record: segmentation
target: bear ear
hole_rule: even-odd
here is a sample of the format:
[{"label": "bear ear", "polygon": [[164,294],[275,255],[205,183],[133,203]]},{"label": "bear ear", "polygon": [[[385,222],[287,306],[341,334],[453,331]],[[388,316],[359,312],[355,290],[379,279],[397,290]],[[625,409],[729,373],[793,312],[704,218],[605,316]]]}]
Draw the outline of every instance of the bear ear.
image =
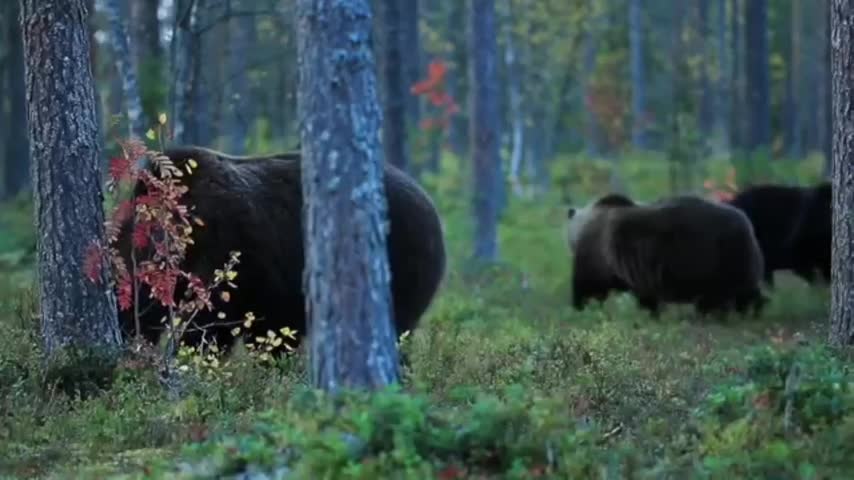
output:
[{"label": "bear ear", "polygon": [[568,219],[572,219],[574,216],[576,212],[576,209],[572,207],[569,207],[567,211],[567,217]]}]

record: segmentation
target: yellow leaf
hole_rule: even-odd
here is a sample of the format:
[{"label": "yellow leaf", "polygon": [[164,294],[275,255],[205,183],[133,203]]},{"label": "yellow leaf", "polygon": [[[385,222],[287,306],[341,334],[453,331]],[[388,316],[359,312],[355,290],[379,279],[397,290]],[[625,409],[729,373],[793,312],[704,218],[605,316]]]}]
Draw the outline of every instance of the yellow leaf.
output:
[{"label": "yellow leaf", "polygon": [[180,317],[175,317],[173,320],[173,326],[176,327],[180,325],[182,320]]},{"label": "yellow leaf", "polygon": [[158,119],[158,120],[161,125],[165,125],[167,121],[167,117],[165,113],[160,113]]},{"label": "yellow leaf", "polygon": [[229,302],[230,300],[230,293],[227,291],[222,291],[220,295],[222,300],[225,302]]},{"label": "yellow leaf", "polygon": [[231,334],[234,336],[237,336],[240,332],[241,331],[240,327],[236,327],[231,330]]},{"label": "yellow leaf", "polygon": [[191,158],[189,159],[188,160],[188,164],[189,164],[191,168],[196,168],[198,167],[198,163],[193,159]]},{"label": "yellow leaf", "polygon": [[226,277],[229,281],[233,281],[236,277],[237,276],[237,272],[235,271],[229,271],[226,273]]},{"label": "yellow leaf", "polygon": [[146,137],[150,140],[154,140],[156,137],[156,135],[153,129],[149,129],[146,133]]}]

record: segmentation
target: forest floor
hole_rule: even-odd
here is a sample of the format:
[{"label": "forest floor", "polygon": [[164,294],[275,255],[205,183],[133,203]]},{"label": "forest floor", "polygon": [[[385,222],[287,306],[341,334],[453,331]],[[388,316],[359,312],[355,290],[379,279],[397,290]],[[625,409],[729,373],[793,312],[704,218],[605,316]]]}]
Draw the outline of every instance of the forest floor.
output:
[{"label": "forest floor", "polygon": [[[38,365],[38,338],[32,291],[32,224],[25,201],[0,208],[0,405],[0,476],[56,478],[236,478],[287,478],[403,478],[841,478],[854,464],[854,395],[851,391],[850,360],[824,348],[829,291],[781,273],[762,318],[703,319],[686,307],[669,308],[660,319],[652,319],[624,294],[580,312],[571,309],[569,287],[571,264],[563,239],[564,204],[558,196],[509,202],[499,230],[501,264],[486,270],[467,268],[470,235],[469,211],[461,180],[445,180],[433,190],[443,213],[451,259],[447,282],[419,328],[401,343],[410,363],[402,387],[370,398],[356,395],[340,402],[335,417],[327,401],[306,390],[301,357],[288,358],[269,368],[239,354],[214,369],[198,372],[182,399],[170,399],[157,384],[152,371],[128,365],[119,370],[110,389],[85,399],[44,387]],[[588,194],[578,185],[571,190],[580,201]],[[657,191],[639,181],[637,190]]]}]

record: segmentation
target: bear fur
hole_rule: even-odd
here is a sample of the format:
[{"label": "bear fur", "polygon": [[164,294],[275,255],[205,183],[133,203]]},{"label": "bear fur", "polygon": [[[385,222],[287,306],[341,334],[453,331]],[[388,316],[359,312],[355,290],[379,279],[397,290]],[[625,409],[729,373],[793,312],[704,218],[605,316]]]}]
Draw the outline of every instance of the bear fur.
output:
[{"label": "bear fur", "polygon": [[574,257],[572,284],[573,306],[582,310],[589,300],[605,300],[611,291],[627,291],[632,293],[642,307],[657,316],[661,303],[692,303],[701,314],[724,313],[734,307],[740,314],[752,307],[757,315],[766,301],[760,290],[763,259],[749,221],[743,213],[734,208],[693,196],[676,196],[645,205],[636,203],[624,195],[610,193],[577,210],[573,208],[568,209],[567,240]]},{"label": "bear fur", "polygon": [[727,203],[743,211],[751,221],[765,260],[763,279],[768,286],[774,286],[774,271],[789,270],[812,284],[817,278],[815,274],[817,270],[825,280],[829,280],[831,240],[831,186],[828,181],[814,186],[794,186],[774,184],[757,184],[744,189]]},{"label": "bear fur", "polygon": [[[183,170],[191,158],[197,163],[192,174],[182,176],[182,184],[189,188],[181,200],[205,223],[202,227],[194,226],[193,244],[188,247],[182,269],[198,274],[205,283],[210,282],[216,269],[222,269],[232,250],[240,251],[235,289],[229,288],[230,302],[221,301],[218,290],[213,297],[214,311],[202,310],[195,318],[196,325],[207,326],[206,339],[214,338],[221,349],[227,349],[234,339],[230,331],[251,310],[257,321],[241,335],[247,340],[286,327],[297,331],[298,339],[307,334],[303,280],[304,258],[302,222],[303,208],[301,185],[300,153],[290,153],[251,157],[238,157],[195,146],[168,148],[163,154]],[[407,175],[392,165],[384,164],[384,177],[390,226],[387,242],[391,275],[391,292],[395,325],[398,335],[414,328],[438,291],[446,270],[446,254],[441,220],[429,196]],[[165,327],[160,321],[167,313],[165,308],[148,298],[149,290],[144,284],[140,289],[141,331],[146,340],[156,342]],[[130,267],[130,222],[121,227],[118,245],[120,254]],[[119,313],[121,324],[126,335],[134,335],[135,329],[132,308]],[[185,337],[186,344],[198,345],[202,332],[188,332]],[[136,196],[146,191],[140,181],[136,187]],[[176,287],[176,297],[184,291],[185,281]],[[137,259],[145,257],[145,252],[136,250]],[[219,311],[225,313],[225,319],[218,318]]]}]

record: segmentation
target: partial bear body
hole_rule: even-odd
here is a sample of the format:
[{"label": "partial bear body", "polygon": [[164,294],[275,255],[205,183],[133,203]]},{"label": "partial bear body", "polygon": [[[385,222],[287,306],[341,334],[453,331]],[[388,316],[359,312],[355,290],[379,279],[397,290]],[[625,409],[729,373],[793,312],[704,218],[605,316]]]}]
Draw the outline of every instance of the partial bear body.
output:
[{"label": "partial bear body", "polygon": [[[296,330],[300,336],[307,334],[303,279],[304,256],[302,222],[303,209],[299,153],[250,157],[235,157],[201,147],[179,147],[166,150],[163,154],[183,170],[191,158],[198,164],[192,174],[183,176],[182,181],[189,189],[182,200],[205,224],[193,231],[194,244],[189,246],[183,268],[198,275],[206,282],[210,282],[215,270],[223,268],[231,251],[240,251],[240,262],[237,266],[236,289],[230,289],[231,299],[227,303],[214,296],[215,312],[204,310],[194,320],[199,326],[212,326],[206,334],[209,340],[212,335],[220,348],[227,348],[234,339],[230,331],[250,310],[257,319],[249,330],[242,332],[249,339],[286,327]],[[385,183],[390,229],[387,239],[395,326],[398,334],[414,328],[439,289],[446,267],[446,254],[440,218],[429,196],[410,178],[394,166],[385,164]],[[164,328],[161,319],[168,313],[163,307],[148,298],[148,288],[140,288],[141,333],[150,341],[156,341]],[[122,256],[130,266],[130,227],[124,224],[119,239],[119,248]],[[129,335],[134,333],[133,308],[119,313],[123,330]],[[200,341],[200,332],[189,334],[185,341],[192,346]],[[140,182],[136,190],[137,196],[145,191],[145,187]],[[183,284],[179,284],[176,295],[184,292]],[[145,257],[145,252],[136,251],[137,258]],[[219,311],[225,313],[225,319],[218,318]]]},{"label": "partial bear body", "polygon": [[744,214],[734,208],[691,196],[677,196],[645,205],[637,204],[625,196],[610,193],[580,210],[570,209],[568,226],[569,244],[575,259],[572,283],[574,307],[581,310],[590,299],[605,300],[611,291],[631,291],[641,305],[656,315],[661,303],[692,303],[700,313],[723,312],[733,307],[742,313],[752,306],[757,313],[765,301],[760,289],[763,259],[750,224]]},{"label": "partial bear body", "polygon": [[815,270],[820,271],[825,280],[829,280],[831,239],[831,185],[824,182],[814,187],[808,187],[766,184],[751,186],[739,193],[728,203],[744,212],[751,221],[765,260],[763,279],[769,285],[773,285],[774,271],[790,270],[808,282],[816,280]]}]

